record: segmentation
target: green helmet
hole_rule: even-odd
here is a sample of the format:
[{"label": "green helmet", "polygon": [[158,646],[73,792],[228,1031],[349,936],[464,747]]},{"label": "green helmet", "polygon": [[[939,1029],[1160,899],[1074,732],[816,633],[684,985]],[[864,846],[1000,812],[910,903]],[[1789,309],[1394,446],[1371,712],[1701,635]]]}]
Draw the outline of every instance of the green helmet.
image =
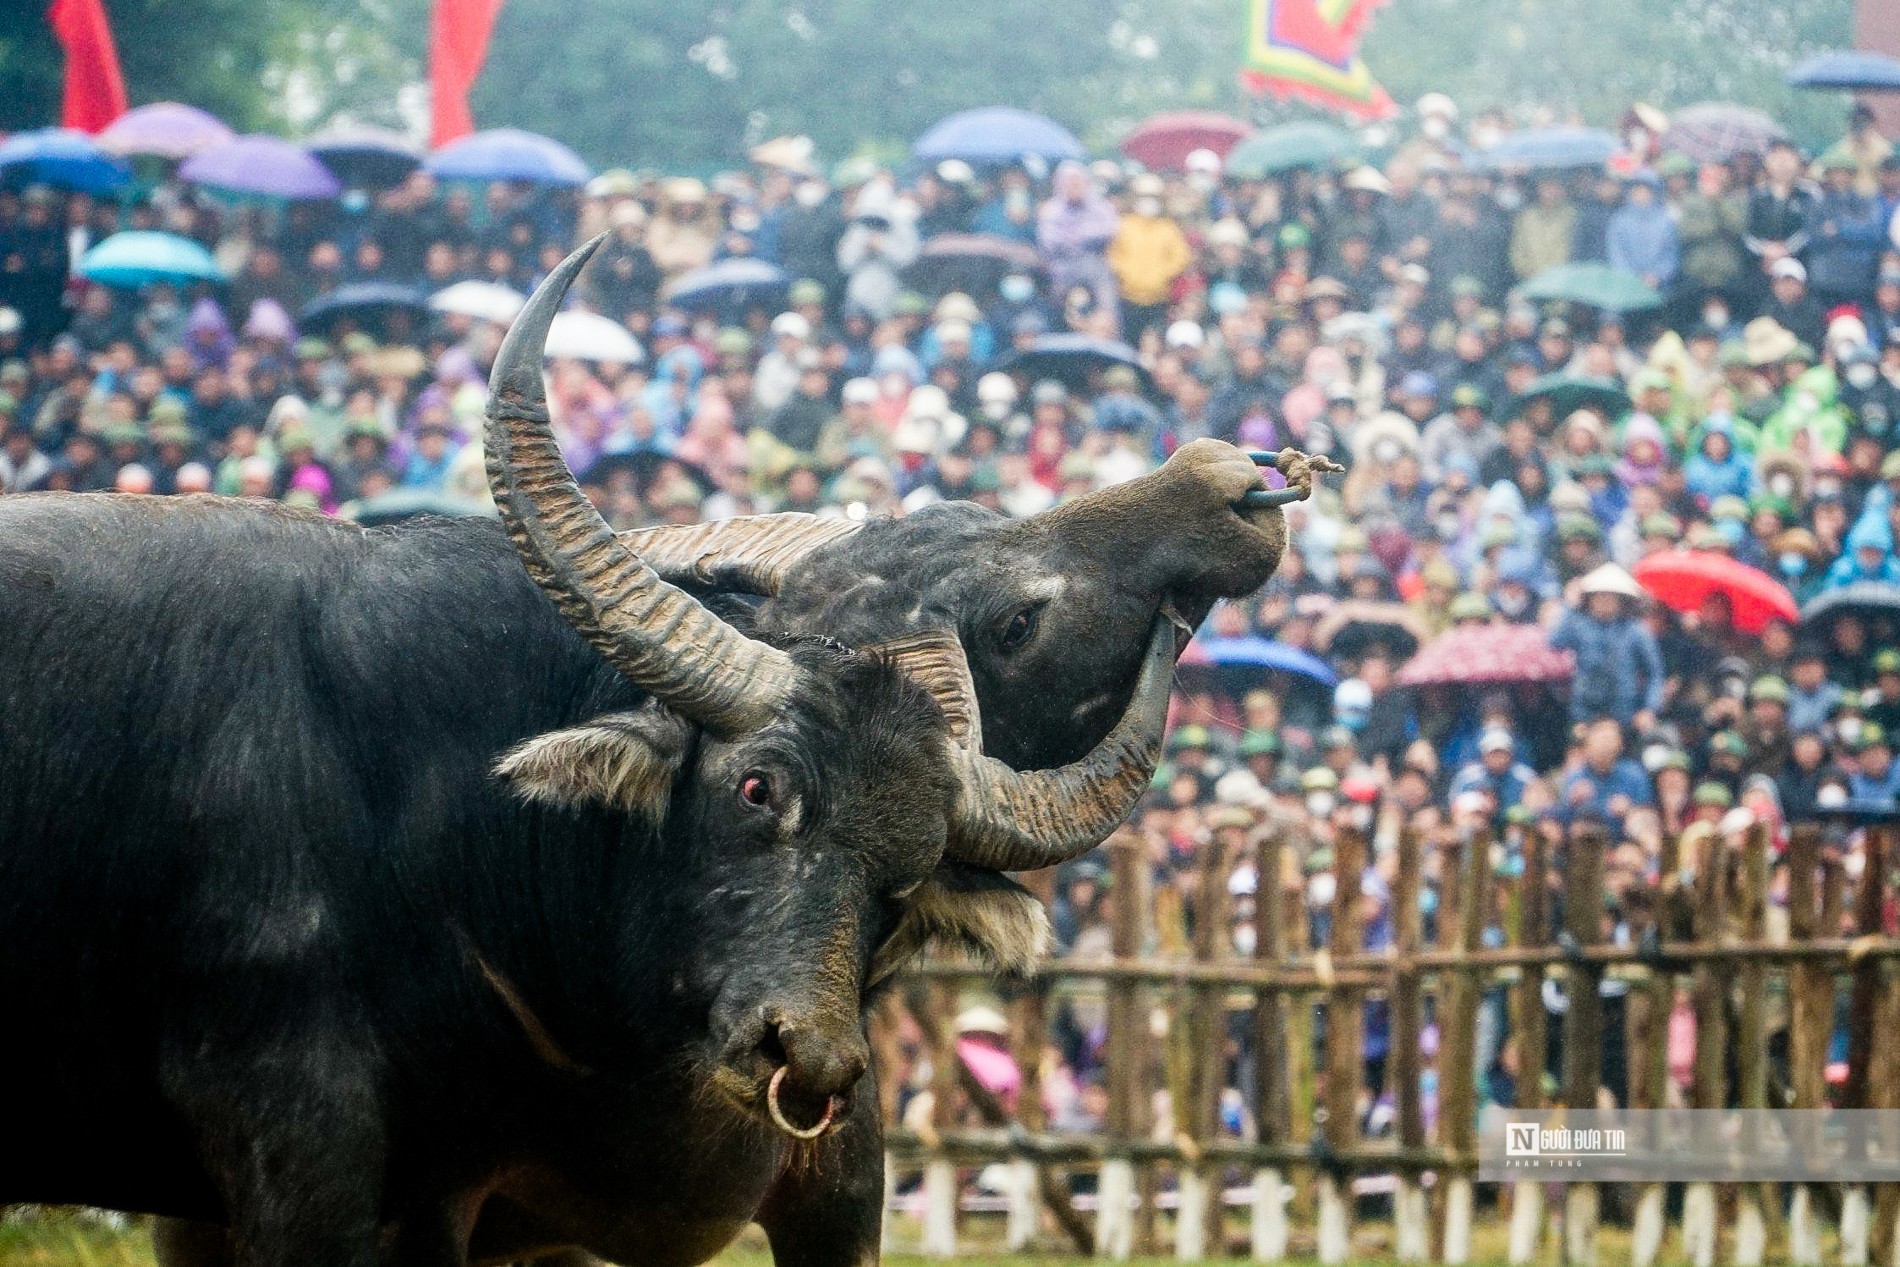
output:
[{"label": "green helmet", "polygon": [[1756,679],[1751,685],[1748,691],[1748,698],[1751,702],[1764,700],[1787,704],[1790,699],[1790,688],[1783,679],[1775,675],[1764,675]]},{"label": "green helmet", "polygon": [[1238,746],[1238,754],[1242,759],[1260,755],[1279,756],[1284,749],[1278,734],[1267,730],[1249,729],[1243,736]]},{"label": "green helmet", "polygon": [[1493,613],[1492,605],[1485,594],[1474,591],[1466,591],[1456,596],[1448,606],[1447,613],[1452,621],[1460,621],[1469,619],[1488,620]]},{"label": "green helmet", "polygon": [[1695,788],[1692,795],[1693,804],[1698,807],[1730,808],[1734,802],[1733,794],[1727,786],[1716,782],[1704,782]]}]

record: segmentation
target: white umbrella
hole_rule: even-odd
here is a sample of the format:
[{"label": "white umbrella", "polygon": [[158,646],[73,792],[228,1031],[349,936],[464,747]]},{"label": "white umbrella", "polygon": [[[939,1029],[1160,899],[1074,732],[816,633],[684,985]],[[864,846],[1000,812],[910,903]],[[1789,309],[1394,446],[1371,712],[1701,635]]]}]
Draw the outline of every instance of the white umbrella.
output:
[{"label": "white umbrella", "polygon": [[564,311],[554,317],[545,345],[545,357],[636,364],[645,361],[644,352],[630,332],[612,319],[596,314],[578,311]]},{"label": "white umbrella", "polygon": [[429,308],[439,312],[460,315],[504,325],[510,324],[526,302],[526,297],[508,287],[496,283],[477,281],[464,281],[450,286],[436,293],[429,301]]}]

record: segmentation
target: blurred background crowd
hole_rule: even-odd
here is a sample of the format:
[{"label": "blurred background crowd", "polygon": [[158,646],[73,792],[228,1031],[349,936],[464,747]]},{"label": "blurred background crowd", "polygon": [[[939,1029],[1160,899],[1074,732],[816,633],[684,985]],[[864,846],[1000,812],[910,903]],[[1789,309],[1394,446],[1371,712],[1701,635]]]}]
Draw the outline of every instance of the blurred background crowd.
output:
[{"label": "blurred background crowd", "polygon": [[[1483,829],[1507,875],[1533,832],[1557,850],[1581,822],[1608,829],[1611,914],[1630,887],[1655,883],[1665,837],[1720,831],[1895,809],[1900,721],[1900,158],[1863,111],[1823,153],[1802,153],[1769,118],[1738,108],[1673,119],[1633,106],[1616,134],[1462,112],[1434,93],[1376,154],[1323,123],[1254,129],[1179,117],[1096,162],[1042,139],[1012,112],[977,112],[984,144],[946,142],[897,168],[859,159],[824,168],[807,140],[781,137],[714,179],[585,168],[545,138],[485,132],[489,167],[429,164],[374,135],[315,154],[281,142],[196,176],[186,141],[170,153],[34,152],[0,168],[0,491],[208,492],[271,499],[367,521],[486,510],[479,436],[487,370],[522,297],[579,241],[608,234],[551,337],[548,372],[555,429],[587,492],[619,528],[785,510],[864,517],[965,498],[1018,517],[1146,472],[1195,437],[1331,455],[1347,472],[1290,510],[1285,565],[1260,595],[1216,609],[1182,663],[1167,762],[1123,839],[1147,859],[1150,945],[1185,951],[1206,842],[1224,836],[1233,953],[1250,954],[1255,890],[1303,898],[1320,945],[1339,830],[1376,835],[1363,893],[1370,949],[1390,939],[1391,829],[1403,823],[1425,841],[1428,901],[1455,843]],[[1064,953],[1106,953],[1108,868],[1099,852],[1059,875],[1053,914]],[[1065,1044],[1066,1114],[1100,1113],[1098,1034],[1081,1019]],[[1292,842],[1282,875],[1257,875],[1254,846],[1270,834]],[[1501,1034],[1485,1058],[1496,1096],[1510,1095]],[[979,1046],[999,1018],[980,1006],[961,1018]]]}]

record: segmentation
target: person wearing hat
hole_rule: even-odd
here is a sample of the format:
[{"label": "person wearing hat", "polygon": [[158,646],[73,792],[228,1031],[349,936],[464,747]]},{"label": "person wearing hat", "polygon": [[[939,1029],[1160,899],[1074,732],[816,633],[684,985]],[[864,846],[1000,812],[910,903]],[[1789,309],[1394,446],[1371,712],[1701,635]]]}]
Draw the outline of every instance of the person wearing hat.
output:
[{"label": "person wearing hat", "polygon": [[1478,736],[1478,757],[1464,766],[1454,775],[1449,790],[1451,798],[1474,791],[1485,794],[1490,800],[1496,813],[1502,813],[1518,805],[1536,776],[1535,771],[1517,757],[1517,742],[1510,730],[1501,726],[1488,726]]},{"label": "person wearing hat", "polygon": [[1798,344],[1817,347],[1825,341],[1826,310],[1809,290],[1808,270],[1801,260],[1791,256],[1784,256],[1766,267],[1770,296],[1761,314],[1794,336]]},{"label": "person wearing hat", "polygon": [[1277,733],[1268,730],[1250,729],[1244,732],[1237,749],[1237,756],[1243,767],[1255,777],[1263,787],[1271,787],[1280,774],[1280,762],[1284,751],[1282,742]]},{"label": "person wearing hat", "polygon": [[1722,781],[1706,780],[1695,786],[1692,795],[1692,821],[1713,825],[1719,824],[1735,804],[1735,792]]},{"label": "person wearing hat", "polygon": [[1116,278],[1123,305],[1121,332],[1124,343],[1138,345],[1142,334],[1165,319],[1174,284],[1193,263],[1193,252],[1178,223],[1164,212],[1162,178],[1145,172],[1131,180],[1122,214],[1106,253],[1107,261]]},{"label": "person wearing hat", "polygon": [[1867,721],[1880,725],[1889,735],[1900,734],[1900,648],[1884,647],[1875,652],[1871,662],[1874,684],[1863,704],[1863,715]]},{"label": "person wearing hat", "polygon": [[1779,772],[1789,759],[1792,742],[1792,731],[1788,719],[1792,692],[1787,682],[1776,674],[1758,676],[1750,685],[1746,697],[1748,711],[1739,728],[1750,754],[1744,772],[1773,775]]},{"label": "person wearing hat", "polygon": [[1813,236],[1806,255],[1810,296],[1824,314],[1842,305],[1864,306],[1869,296],[1869,280],[1876,272],[1882,252],[1889,247],[1886,221],[1872,192],[1857,187],[1858,167],[1853,157],[1836,147],[1819,160],[1821,191],[1816,205]]},{"label": "person wearing hat", "polygon": [[1652,633],[1636,613],[1644,594],[1629,573],[1617,564],[1605,563],[1576,582],[1580,604],[1567,609],[1549,638],[1552,647],[1572,651],[1577,663],[1570,704],[1572,720],[1581,723],[1605,716],[1639,731],[1648,730],[1662,704],[1665,675],[1659,648]]},{"label": "person wearing hat", "polygon": [[1852,801],[1859,806],[1891,810],[1900,809],[1900,764],[1895,763],[1891,744],[1885,728],[1871,721],[1864,721],[1853,747],[1849,791]]},{"label": "person wearing hat", "polygon": [[653,262],[666,280],[670,281],[711,261],[719,239],[720,229],[718,218],[710,209],[707,187],[697,179],[676,176],[661,183],[659,209],[646,228],[646,248]]},{"label": "person wearing hat", "polygon": [[1622,191],[1622,205],[1608,216],[1604,240],[1609,265],[1637,275],[1655,290],[1670,291],[1680,266],[1681,254],[1677,224],[1669,207],[1662,200],[1662,182],[1654,172],[1644,169],[1631,174]]},{"label": "person wearing hat", "polygon": [[1444,479],[1448,466],[1455,457],[1468,461],[1475,474],[1496,444],[1488,419],[1490,403],[1489,393],[1475,383],[1461,383],[1451,390],[1448,410],[1423,425],[1419,453],[1427,479],[1437,483]]}]

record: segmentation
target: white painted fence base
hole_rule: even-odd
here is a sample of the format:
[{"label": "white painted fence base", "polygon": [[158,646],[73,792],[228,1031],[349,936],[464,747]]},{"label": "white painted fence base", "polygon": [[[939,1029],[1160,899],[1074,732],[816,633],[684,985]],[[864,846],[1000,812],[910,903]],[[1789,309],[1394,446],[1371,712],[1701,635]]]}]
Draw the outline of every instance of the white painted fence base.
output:
[{"label": "white painted fence base", "polygon": [[1599,1209],[1600,1192],[1595,1183],[1572,1183],[1566,1187],[1564,1203],[1564,1227],[1565,1261],[1568,1267],[1594,1267],[1597,1261]]},{"label": "white painted fence base", "polygon": [[1511,1216],[1508,1233],[1507,1258],[1512,1267],[1525,1267],[1537,1259],[1544,1226],[1544,1189],[1541,1183],[1520,1179],[1512,1185]]},{"label": "white painted fence base", "polygon": [[926,1257],[951,1258],[957,1255],[957,1208],[958,1196],[956,1166],[947,1160],[934,1159],[926,1162],[923,1173],[923,1188],[925,1200],[922,1234],[921,1252]]},{"label": "white painted fence base", "polygon": [[1715,1257],[1717,1234],[1716,1213],[1716,1195],[1714,1185],[1705,1182],[1687,1184],[1684,1195],[1683,1220],[1683,1254],[1694,1267],[1712,1267]]},{"label": "white painted fence base", "polygon": [[1632,1229],[1632,1267],[1653,1267],[1660,1255],[1666,1232],[1665,1205],[1666,1190],[1663,1186],[1653,1184],[1644,1186],[1639,1196]]},{"label": "white painted fence base", "polygon": [[894,1251],[893,1221],[890,1212],[897,1185],[897,1172],[894,1158],[887,1152],[884,1159],[883,1184],[883,1205],[880,1215],[880,1249],[883,1254],[888,1255]]},{"label": "white painted fence base", "polygon": [[1289,1192],[1279,1169],[1263,1168],[1255,1172],[1254,1180],[1251,1231],[1251,1257],[1256,1262],[1272,1263],[1283,1260],[1287,1252],[1289,1234],[1287,1211]]},{"label": "white painted fence base", "polygon": [[1822,1228],[1813,1206],[1811,1189],[1805,1184],[1797,1185],[1792,1195],[1789,1216],[1789,1256],[1791,1267],[1818,1267],[1822,1260]]},{"label": "white painted fence base", "polygon": [[1008,1208],[1006,1219],[1005,1244],[1010,1252],[1019,1252],[1030,1247],[1038,1236],[1041,1212],[1036,1166],[1027,1158],[1016,1158],[1009,1163]]},{"label": "white painted fence base", "polygon": [[1346,1262],[1350,1245],[1350,1205],[1351,1195],[1336,1176],[1321,1178],[1318,1196],[1317,1259],[1328,1267]]},{"label": "white painted fence base", "polygon": [[1096,1227],[1096,1250],[1098,1257],[1116,1261],[1125,1261],[1132,1256],[1135,1223],[1133,1215],[1135,1192],[1135,1175],[1133,1163],[1125,1158],[1109,1158],[1102,1163],[1098,1183],[1098,1201]]},{"label": "white painted fence base", "polygon": [[1175,1258],[1180,1261],[1195,1262],[1206,1258],[1206,1218],[1208,1207],[1208,1182],[1205,1172],[1192,1165],[1182,1167],[1178,1174],[1179,1201],[1175,1229]]},{"label": "white painted fence base", "polygon": [[1394,1195],[1395,1252],[1399,1262],[1426,1262],[1429,1258],[1429,1225],[1425,1193],[1414,1174],[1400,1177]]},{"label": "white painted fence base", "polygon": [[1758,1189],[1750,1189],[1742,1192],[1738,1209],[1733,1256],[1734,1267],[1761,1267],[1766,1257],[1767,1229]]},{"label": "white painted fence base", "polygon": [[1843,1190],[1840,1235],[1841,1267],[1866,1267],[1870,1260],[1871,1211],[1867,1187],[1863,1185],[1850,1185]]},{"label": "white painted fence base", "polygon": [[1446,1184],[1445,1229],[1442,1261],[1450,1267],[1456,1267],[1469,1261],[1471,1254],[1473,1211],[1473,1184],[1467,1175],[1452,1176]]}]

